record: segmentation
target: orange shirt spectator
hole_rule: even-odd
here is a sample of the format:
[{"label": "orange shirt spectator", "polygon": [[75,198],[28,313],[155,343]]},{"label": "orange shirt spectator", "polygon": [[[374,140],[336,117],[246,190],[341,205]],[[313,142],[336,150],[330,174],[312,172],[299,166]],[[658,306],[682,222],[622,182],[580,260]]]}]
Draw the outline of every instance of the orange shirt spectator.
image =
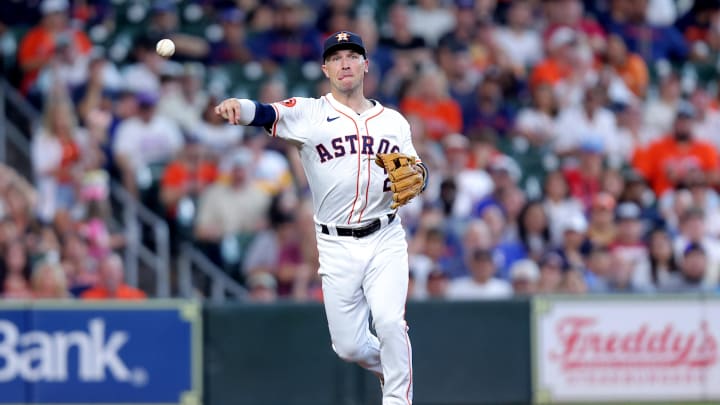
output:
[{"label": "orange shirt spectator", "polygon": [[184,197],[196,197],[217,179],[219,175],[217,167],[214,161],[209,159],[206,154],[202,145],[194,142],[190,142],[185,145],[178,158],[168,164],[164,171],[161,181],[161,199],[171,217],[175,217],[176,204]]},{"label": "orange shirt spectator", "polygon": [[462,113],[458,103],[451,99],[433,101],[420,98],[408,97],[403,100],[400,105],[400,109],[406,114],[416,114],[422,118],[426,126],[429,137],[434,140],[441,140],[447,133],[456,133],[462,131]]},{"label": "orange shirt spectator", "polygon": [[400,101],[399,107],[401,112],[406,115],[416,115],[421,119],[428,137],[433,140],[441,140],[446,134],[461,132],[463,125],[462,111],[458,102],[449,96],[448,82],[442,73],[431,69],[427,69],[419,74],[405,97]]},{"label": "orange shirt spectator", "polygon": [[530,82],[533,87],[543,84],[548,84],[553,85],[563,79],[567,78],[571,73],[571,69],[564,65],[553,59],[545,59],[537,64],[533,69],[531,73]]},{"label": "orange shirt spectator", "polygon": [[638,97],[643,97],[647,88],[649,79],[648,70],[647,66],[644,60],[637,54],[629,52],[623,39],[617,35],[610,35],[607,42],[606,62],[624,82],[629,89]]},{"label": "orange shirt spectator", "polygon": [[18,59],[20,66],[25,73],[21,86],[22,91],[27,93],[36,80],[41,69],[50,62],[62,46],[72,47],[75,54],[86,55],[90,53],[92,46],[90,39],[84,32],[72,29],[69,25],[67,13],[69,6],[67,1],[58,1],[54,2],[43,2],[40,8],[43,15],[41,22],[24,36],[19,44]]},{"label": "orange shirt spectator", "polygon": [[615,66],[615,70],[629,88],[636,96],[643,97],[648,84],[649,77],[647,67],[645,62],[638,54],[629,54],[624,65],[619,66]]},{"label": "orange shirt spectator", "polygon": [[82,293],[81,298],[89,300],[108,299],[131,300],[143,299],[147,298],[146,294],[140,290],[125,284],[123,284],[118,286],[114,292],[110,291],[103,286],[94,287],[87,290]]},{"label": "orange shirt spectator", "polygon": [[190,182],[196,182],[205,185],[209,185],[217,179],[218,175],[218,171],[216,165],[210,162],[201,162],[199,166],[193,170],[182,163],[177,161],[169,163],[163,174],[162,181],[162,187],[182,187]]},{"label": "orange shirt spectator", "polygon": [[700,141],[684,142],[679,142],[670,135],[649,145],[646,149],[637,151],[634,155],[632,161],[633,166],[648,180],[656,195],[660,196],[668,190],[673,188],[686,174],[694,169],[700,169],[707,173],[720,169],[720,162],[718,158],[718,153],[711,144]]},{"label": "orange shirt spectator", "polygon": [[112,253],[107,256],[100,261],[99,266],[100,282],[95,286],[83,292],[80,297],[88,300],[107,299],[130,300],[139,300],[147,298],[146,294],[142,291],[128,285],[124,281],[124,268],[122,260],[119,255]]}]

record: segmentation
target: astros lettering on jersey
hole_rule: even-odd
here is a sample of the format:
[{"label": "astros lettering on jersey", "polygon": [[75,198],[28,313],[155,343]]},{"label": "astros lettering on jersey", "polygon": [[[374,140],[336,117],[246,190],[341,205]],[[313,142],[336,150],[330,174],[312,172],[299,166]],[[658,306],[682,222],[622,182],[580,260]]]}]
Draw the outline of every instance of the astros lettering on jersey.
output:
[{"label": "astros lettering on jersey", "polygon": [[[410,127],[406,119],[396,111],[384,107],[375,100],[373,108],[359,114],[337,101],[329,93],[319,99],[303,98],[293,98],[271,104],[276,113],[276,119],[269,130],[272,136],[286,139],[299,145],[302,162],[313,196],[315,210],[314,215],[317,222],[331,224],[359,224],[390,213],[392,200],[389,183],[384,170],[374,163],[375,153],[401,152],[414,156],[418,156],[411,141]],[[355,184],[342,179],[349,173],[356,173]]]}]

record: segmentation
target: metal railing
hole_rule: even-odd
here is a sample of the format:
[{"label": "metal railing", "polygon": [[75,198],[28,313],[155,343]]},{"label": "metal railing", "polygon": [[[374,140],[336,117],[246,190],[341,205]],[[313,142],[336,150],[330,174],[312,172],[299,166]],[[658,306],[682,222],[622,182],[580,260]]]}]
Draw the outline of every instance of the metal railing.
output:
[{"label": "metal railing", "polygon": [[[140,283],[140,270],[147,268],[154,272],[155,280],[155,295],[160,298],[171,297],[171,266],[172,266],[170,233],[168,223],[149,209],[119,183],[113,182],[110,188],[112,197],[118,204],[126,242],[124,253],[127,283],[137,287]],[[14,161],[13,167],[28,178],[32,179],[31,145],[28,137],[7,115],[11,106],[13,114],[22,118],[21,126],[33,126],[40,121],[40,113],[11,85],[4,79],[0,77],[0,162]],[[193,281],[194,274],[209,278],[210,286],[208,297],[214,301],[223,301],[229,297],[244,299],[248,293],[246,289],[224,272],[202,253],[187,242],[182,246],[180,255],[177,261],[179,294],[184,297],[196,297],[196,287]],[[149,244],[144,243],[145,230],[149,230],[151,240]]]},{"label": "metal railing", "polygon": [[193,278],[196,270],[203,276],[210,280],[209,299],[215,302],[223,302],[229,297],[243,300],[248,297],[248,291],[236,281],[229,276],[220,268],[211,261],[208,257],[198,250],[191,244],[186,242],[180,248],[180,253],[177,264],[178,274],[178,284],[180,295],[185,298],[196,298],[198,294]]},{"label": "metal railing", "polygon": [[[170,297],[170,234],[167,222],[148,209],[118,183],[113,182],[111,186],[111,196],[117,200],[123,211],[122,215],[126,239],[125,260],[127,283],[134,286],[139,285],[139,269],[144,266],[151,269],[155,274],[155,292],[157,297],[161,298]],[[143,244],[143,226],[149,227],[152,234],[153,249]]]}]

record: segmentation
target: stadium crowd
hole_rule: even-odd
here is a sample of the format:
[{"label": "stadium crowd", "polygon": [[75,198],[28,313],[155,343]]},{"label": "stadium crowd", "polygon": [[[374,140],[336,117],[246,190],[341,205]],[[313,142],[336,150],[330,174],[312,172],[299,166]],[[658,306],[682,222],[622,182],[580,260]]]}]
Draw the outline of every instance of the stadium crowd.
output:
[{"label": "stadium crowd", "polygon": [[[399,210],[410,240],[411,299],[491,299],[539,293],[720,293],[720,93],[716,88],[720,63],[720,0],[526,0],[306,1],[43,0],[0,4],[3,75],[43,114],[30,138],[34,180],[30,183],[9,166],[0,167],[0,293],[7,298],[47,297],[138,298],[146,294],[124,284],[120,255],[126,242],[108,196],[111,182],[116,181],[170,223],[175,249],[188,240],[248,289],[253,300],[321,300],[312,212],[306,183],[295,148],[267,136],[262,129],[229,126],[213,113],[214,104],[226,97],[252,97],[264,102],[325,94],[329,89],[320,74],[320,43],[331,31],[350,30],[361,34],[368,50],[371,68],[365,80],[366,95],[401,111],[410,120],[415,146],[431,173],[427,191]],[[176,41],[176,54],[167,60],[155,54],[155,41],[166,36]]]}]

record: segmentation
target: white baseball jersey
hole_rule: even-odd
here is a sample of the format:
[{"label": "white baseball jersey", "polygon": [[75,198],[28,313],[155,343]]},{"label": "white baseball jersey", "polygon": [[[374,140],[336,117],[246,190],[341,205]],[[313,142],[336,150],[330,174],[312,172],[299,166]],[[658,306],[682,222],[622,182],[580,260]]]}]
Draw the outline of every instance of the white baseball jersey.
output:
[{"label": "white baseball jersey", "polygon": [[[376,153],[400,152],[413,156],[418,156],[411,140],[410,128],[406,119],[395,110],[383,106],[375,100],[373,107],[359,115],[350,108],[337,101],[330,93],[320,98],[294,98],[271,104],[276,111],[277,117],[270,130],[271,135],[292,141],[300,145],[300,154],[307,179],[313,195],[315,221],[320,223],[344,226],[358,225],[391,213],[392,194],[386,172],[373,161]],[[356,182],[348,181],[347,176],[355,176]]]}]

